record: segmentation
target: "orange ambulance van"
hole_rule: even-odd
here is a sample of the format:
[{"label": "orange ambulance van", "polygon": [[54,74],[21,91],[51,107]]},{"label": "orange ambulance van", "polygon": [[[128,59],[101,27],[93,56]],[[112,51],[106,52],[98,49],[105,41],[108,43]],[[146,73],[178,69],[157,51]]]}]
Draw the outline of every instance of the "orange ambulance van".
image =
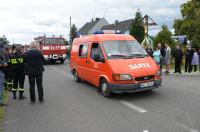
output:
[{"label": "orange ambulance van", "polygon": [[71,54],[70,67],[75,80],[75,81],[79,82],[82,80],[86,81],[92,84],[98,88],[102,95],[108,98],[111,97],[113,93],[130,93],[143,91],[150,90],[157,88],[161,86],[162,80],[158,65],[154,61],[146,52],[137,41],[136,39],[129,35],[121,34],[117,31],[103,31],[99,31],[92,35],[86,36],[75,39],[72,45]]}]

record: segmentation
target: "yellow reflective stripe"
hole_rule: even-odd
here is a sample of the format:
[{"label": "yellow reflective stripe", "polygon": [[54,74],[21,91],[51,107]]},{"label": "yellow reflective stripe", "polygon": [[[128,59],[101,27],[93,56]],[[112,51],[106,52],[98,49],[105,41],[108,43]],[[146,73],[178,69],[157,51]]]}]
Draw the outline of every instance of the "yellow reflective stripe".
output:
[{"label": "yellow reflective stripe", "polygon": [[11,59],[11,64],[17,64],[17,60],[15,59]]},{"label": "yellow reflective stripe", "polygon": [[12,87],[12,91],[17,91],[17,89],[13,88]]},{"label": "yellow reflective stripe", "polygon": [[19,89],[12,88],[12,91],[24,91],[24,89],[22,88],[17,88]]},{"label": "yellow reflective stripe", "polygon": [[19,91],[24,91],[24,89],[19,88]]},{"label": "yellow reflective stripe", "polygon": [[6,82],[6,84],[10,85],[14,85],[13,84],[12,82]]},{"label": "yellow reflective stripe", "polygon": [[11,64],[24,63],[24,59],[23,58],[20,58],[16,59],[11,59]]},{"label": "yellow reflective stripe", "polygon": [[18,58],[18,61],[21,63],[25,62],[24,61],[24,59],[22,58]]}]

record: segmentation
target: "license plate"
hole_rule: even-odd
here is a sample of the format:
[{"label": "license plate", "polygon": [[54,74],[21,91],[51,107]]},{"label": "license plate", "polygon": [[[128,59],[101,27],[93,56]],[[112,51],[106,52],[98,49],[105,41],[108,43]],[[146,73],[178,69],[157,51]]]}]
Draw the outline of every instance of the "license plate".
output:
[{"label": "license plate", "polygon": [[141,83],[140,86],[141,88],[150,87],[154,85],[154,82],[148,82],[146,83]]}]

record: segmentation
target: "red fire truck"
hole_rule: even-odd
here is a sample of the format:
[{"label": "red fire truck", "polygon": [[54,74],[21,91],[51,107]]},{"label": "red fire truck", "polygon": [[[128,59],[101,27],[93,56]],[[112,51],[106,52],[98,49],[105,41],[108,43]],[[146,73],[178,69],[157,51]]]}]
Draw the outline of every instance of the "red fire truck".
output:
[{"label": "red fire truck", "polygon": [[43,54],[44,57],[46,61],[48,61],[53,62],[58,61],[62,64],[63,64],[66,58],[66,52],[65,39],[61,36],[59,37],[55,37],[54,35],[51,37],[46,37],[46,35],[42,36],[36,37],[34,39],[39,46],[39,48]]}]

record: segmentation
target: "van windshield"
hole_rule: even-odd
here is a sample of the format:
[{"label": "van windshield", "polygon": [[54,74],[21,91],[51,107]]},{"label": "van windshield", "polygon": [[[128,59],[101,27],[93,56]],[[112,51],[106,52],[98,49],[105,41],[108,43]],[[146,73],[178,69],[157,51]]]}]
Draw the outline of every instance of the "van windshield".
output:
[{"label": "van windshield", "polygon": [[119,41],[104,41],[103,44],[104,49],[107,57],[108,59],[123,58],[127,59],[137,57],[142,57],[142,58],[147,56],[148,55],[145,49],[141,47],[141,46],[136,40],[134,41],[130,40],[130,41],[125,40],[121,40]]}]

